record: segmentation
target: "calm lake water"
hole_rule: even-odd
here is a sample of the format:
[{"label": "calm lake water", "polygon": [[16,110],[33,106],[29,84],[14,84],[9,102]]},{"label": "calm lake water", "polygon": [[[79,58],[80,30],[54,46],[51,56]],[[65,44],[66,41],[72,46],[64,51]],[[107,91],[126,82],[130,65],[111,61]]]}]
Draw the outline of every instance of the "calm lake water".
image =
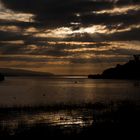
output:
[{"label": "calm lake water", "polygon": [[[106,102],[122,100],[130,100],[135,102],[140,100],[140,81],[118,80],[99,80],[87,79],[87,77],[59,77],[51,79],[38,77],[7,77],[5,81],[0,83],[0,107],[25,106],[39,106],[44,105],[46,106],[63,104],[67,105],[88,104],[93,104],[99,102]],[[94,124],[94,118],[93,111],[90,107],[89,109],[72,109],[70,110],[66,109],[45,111],[33,112],[24,111],[22,112],[14,111],[9,114],[4,115],[0,117],[0,125],[1,131],[6,130],[9,135],[14,135],[18,130],[23,131],[21,125],[24,126],[24,130],[28,129],[34,125],[39,124],[54,126],[59,126],[64,129],[66,128],[74,129],[86,127]]]},{"label": "calm lake water", "polygon": [[86,77],[82,77],[78,76],[80,77],[71,77],[55,78],[51,79],[38,77],[28,77],[30,78],[24,77],[25,78],[18,77],[6,78],[6,80],[5,81],[0,83],[0,106],[33,106],[44,105],[63,104],[61,103],[68,104],[77,104],[86,103],[105,102],[117,100],[123,100],[127,99],[134,100],[140,99],[140,81],[118,80],[99,80],[87,79]]}]

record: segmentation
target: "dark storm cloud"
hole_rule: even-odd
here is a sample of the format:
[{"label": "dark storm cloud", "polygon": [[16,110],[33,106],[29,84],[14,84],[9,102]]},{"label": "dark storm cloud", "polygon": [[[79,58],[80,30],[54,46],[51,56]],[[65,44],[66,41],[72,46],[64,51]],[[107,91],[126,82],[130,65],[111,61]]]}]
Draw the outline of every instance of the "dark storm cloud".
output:
[{"label": "dark storm cloud", "polygon": [[22,34],[18,32],[4,31],[0,30],[0,41],[11,41],[20,40],[24,40],[28,38],[28,35],[22,35]]},{"label": "dark storm cloud", "polygon": [[45,25],[37,23],[36,21],[35,23],[31,22],[19,21],[14,20],[16,21],[11,20],[13,21],[6,19],[8,20],[0,19],[0,26],[16,26],[22,29],[32,27],[38,27],[42,26],[42,28],[46,26]]},{"label": "dark storm cloud", "polygon": [[140,4],[140,1],[136,0],[117,0],[119,1],[113,0],[66,0],[29,0],[1,0],[5,6],[16,11],[18,11],[28,13],[33,13],[38,14],[42,13],[46,14],[48,13],[52,14],[53,13],[57,14],[57,12],[60,13],[67,12],[65,13],[83,12],[100,10],[105,9],[109,9],[114,7],[115,6],[122,6]]},{"label": "dark storm cloud", "polygon": [[116,5],[121,5],[119,6],[134,4],[132,5],[140,4],[140,1],[138,0],[117,0],[116,3]]},{"label": "dark storm cloud", "polygon": [[107,39],[105,40],[119,41],[131,41],[136,40],[140,41],[140,35],[139,37],[140,33],[140,28],[132,28],[132,29],[128,31],[120,32],[112,34],[109,35],[105,37]]},{"label": "dark storm cloud", "polygon": [[14,45],[10,44],[6,44],[0,43],[0,52],[2,55],[7,54],[21,54],[22,50],[23,51],[24,48],[25,47],[20,44],[12,44]]},{"label": "dark storm cloud", "polygon": [[67,13],[84,12],[95,10],[103,9],[107,8],[107,9],[112,7],[112,2],[102,0],[102,1],[82,0],[48,0],[19,0],[1,0],[6,7],[14,10],[17,11],[28,13],[43,14],[41,13],[48,14],[53,14],[53,13],[57,14],[65,12]]},{"label": "dark storm cloud", "polygon": [[81,16],[81,21],[83,24],[84,25],[89,26],[87,25],[92,25],[92,24],[96,25],[100,24],[105,25],[109,28],[111,27],[115,27],[112,25],[115,25],[117,27],[118,24],[121,24],[120,28],[128,27],[128,25],[137,24],[139,24],[140,22],[140,10],[137,11],[133,10],[129,10],[128,12],[119,14],[112,14],[108,13],[98,14],[94,13]]},{"label": "dark storm cloud", "polygon": [[[137,13],[132,14],[133,12],[128,13],[123,15],[114,16],[108,15],[110,14],[97,15],[96,13],[91,14],[91,12],[96,11],[111,9],[115,7],[119,7],[131,5],[139,5],[140,3],[140,2],[139,2],[135,0],[117,0],[119,1],[111,0],[62,0],[14,0],[2,0],[3,3],[6,7],[11,9],[15,11],[26,13],[31,13],[35,15],[34,17],[35,21],[40,23],[44,23],[49,27],[71,26],[70,25],[71,22],[80,22],[83,26],[85,25],[96,24],[100,24],[104,23],[109,24],[116,22],[118,23],[122,22],[123,24],[123,19],[128,19],[128,22],[133,22],[132,19],[136,20],[135,18]],[[77,13],[78,14],[80,15],[78,17]]]}]

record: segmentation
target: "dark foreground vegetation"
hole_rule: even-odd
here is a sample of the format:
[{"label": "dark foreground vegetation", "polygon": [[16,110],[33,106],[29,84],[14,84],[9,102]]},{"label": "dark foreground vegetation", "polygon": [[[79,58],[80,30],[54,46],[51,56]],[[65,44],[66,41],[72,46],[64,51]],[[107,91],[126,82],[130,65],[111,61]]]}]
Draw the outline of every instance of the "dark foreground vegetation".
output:
[{"label": "dark foreground vegetation", "polygon": [[[140,125],[140,106],[139,102],[136,103],[128,101],[118,101],[120,102],[104,103],[89,104],[81,105],[64,105],[50,106],[44,107],[46,106],[32,107],[22,107],[4,108],[4,107],[0,109],[0,136],[1,138],[12,137],[16,138],[31,137],[42,137],[51,138],[73,138],[71,137],[78,138],[93,138],[106,137],[110,137],[114,138],[119,137],[121,138],[126,136],[126,137],[130,136],[134,138],[139,135]],[[23,123],[20,124],[13,134],[10,133],[8,128],[3,128],[3,120],[9,116],[13,116],[17,117],[17,114],[22,114],[26,113],[34,115],[35,114],[41,112],[58,112],[62,110],[65,111],[71,111],[76,110],[80,111],[87,110],[92,110],[92,113],[91,113],[93,121],[91,125],[87,126],[79,126],[75,124],[64,127],[60,125],[51,125],[43,123],[37,123],[33,125],[29,126]],[[85,113],[82,121],[86,121],[87,117],[87,114]]]}]

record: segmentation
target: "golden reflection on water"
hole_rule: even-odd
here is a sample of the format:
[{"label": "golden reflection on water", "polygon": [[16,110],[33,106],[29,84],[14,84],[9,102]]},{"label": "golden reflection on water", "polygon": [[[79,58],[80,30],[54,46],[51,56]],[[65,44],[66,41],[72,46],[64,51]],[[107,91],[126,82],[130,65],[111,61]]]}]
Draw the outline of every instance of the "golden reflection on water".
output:
[{"label": "golden reflection on water", "polygon": [[21,126],[25,126],[25,127],[29,128],[36,125],[37,124],[41,124],[51,126],[58,126],[62,128],[71,127],[69,128],[75,127],[79,127],[79,128],[91,126],[93,123],[93,116],[91,111],[89,109],[88,111],[86,110],[76,111],[78,110],[71,111],[67,111],[63,110],[65,111],[52,112],[48,112],[30,113],[23,113],[19,114],[16,116],[12,116],[12,115],[7,118],[8,119],[2,119],[4,120],[0,121],[0,127],[1,125],[3,129],[8,129],[10,134],[10,135],[14,135],[14,134]]}]

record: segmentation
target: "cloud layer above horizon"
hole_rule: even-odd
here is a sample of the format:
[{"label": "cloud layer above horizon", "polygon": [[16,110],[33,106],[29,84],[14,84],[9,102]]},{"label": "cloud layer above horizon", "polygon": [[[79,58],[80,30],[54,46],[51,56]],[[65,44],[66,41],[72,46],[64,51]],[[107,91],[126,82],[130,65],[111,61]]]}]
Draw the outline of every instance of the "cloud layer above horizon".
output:
[{"label": "cloud layer above horizon", "polygon": [[[71,67],[79,65],[80,68],[87,66],[87,69],[83,68],[82,73],[94,72],[95,66],[97,65],[110,63],[110,65],[116,63],[123,63],[134,54],[140,54],[140,1],[136,0],[0,0],[0,63],[1,67],[7,67],[22,68],[40,70],[46,70],[50,68],[54,73],[59,70],[55,70],[55,66],[60,67],[59,73],[71,73]],[[73,73],[79,73],[79,71],[74,68]],[[99,67],[95,72],[102,68]]]}]

